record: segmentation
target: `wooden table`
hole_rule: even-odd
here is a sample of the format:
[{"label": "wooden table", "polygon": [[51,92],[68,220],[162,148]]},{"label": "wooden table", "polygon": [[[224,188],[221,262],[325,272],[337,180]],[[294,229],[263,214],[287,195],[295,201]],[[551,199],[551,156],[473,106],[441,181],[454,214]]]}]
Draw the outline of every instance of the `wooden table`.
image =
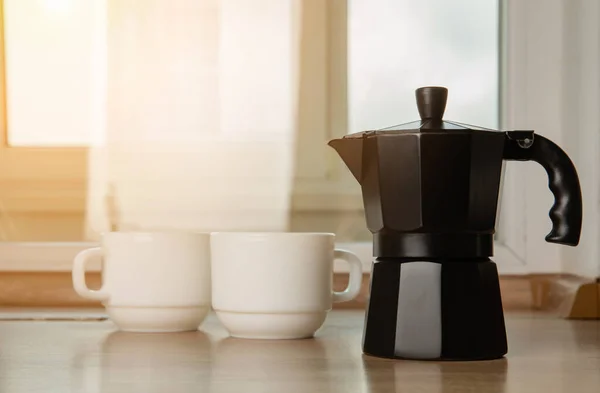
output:
[{"label": "wooden table", "polygon": [[[214,316],[210,315],[198,332],[171,334],[137,334],[116,332],[113,324],[95,311],[38,314],[16,310],[0,312],[0,393],[69,392],[162,392],[167,393],[190,392],[276,392],[280,393],[361,392],[600,392],[600,321],[569,321],[536,314],[507,314],[510,353],[505,359],[485,362],[465,362],[391,361],[364,356],[361,352],[363,311],[333,311],[314,339],[283,341],[256,341],[229,338]],[[28,320],[49,318],[57,320]]]}]

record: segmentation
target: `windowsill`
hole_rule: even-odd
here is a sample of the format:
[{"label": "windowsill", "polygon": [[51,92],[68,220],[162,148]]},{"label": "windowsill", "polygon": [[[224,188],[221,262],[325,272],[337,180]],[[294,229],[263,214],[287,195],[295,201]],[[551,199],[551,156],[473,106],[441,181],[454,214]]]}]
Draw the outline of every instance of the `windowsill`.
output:
[{"label": "windowsill", "polygon": [[[0,242],[0,271],[21,272],[70,272],[75,255],[79,252],[85,249],[98,246],[98,243],[78,242]],[[90,271],[100,271],[101,266],[99,260],[92,260],[86,268]]]},{"label": "windowsill", "polygon": [[[88,242],[0,242],[0,272],[70,272],[75,255],[82,250],[98,246],[98,243]],[[521,262],[504,246],[500,244],[495,244],[495,254],[492,259],[497,263],[500,275],[523,275],[529,273],[525,265]],[[355,243],[338,243],[336,247],[353,252],[361,259],[364,273],[369,273],[371,269],[372,258],[372,242],[357,242]],[[345,262],[335,260],[334,265],[334,273],[348,273],[348,267]],[[98,257],[87,265],[87,270],[91,272],[99,272],[101,268],[101,261]]]}]

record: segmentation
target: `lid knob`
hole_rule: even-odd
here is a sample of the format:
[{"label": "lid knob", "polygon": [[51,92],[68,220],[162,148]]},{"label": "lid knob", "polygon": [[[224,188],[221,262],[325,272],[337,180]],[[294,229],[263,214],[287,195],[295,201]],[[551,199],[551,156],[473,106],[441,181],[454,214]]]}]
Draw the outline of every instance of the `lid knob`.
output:
[{"label": "lid knob", "polygon": [[416,90],[416,97],[418,110],[422,120],[442,120],[447,100],[448,89],[444,87],[427,86],[429,87],[422,87]]}]

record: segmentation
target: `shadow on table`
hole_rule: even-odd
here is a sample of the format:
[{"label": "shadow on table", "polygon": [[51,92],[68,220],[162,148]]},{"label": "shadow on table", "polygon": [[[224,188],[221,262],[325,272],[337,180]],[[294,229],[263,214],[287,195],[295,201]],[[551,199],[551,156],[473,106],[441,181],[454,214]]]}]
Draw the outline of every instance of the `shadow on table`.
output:
[{"label": "shadow on table", "polygon": [[425,391],[450,393],[451,392],[473,392],[498,393],[505,392],[507,375],[508,363],[506,358],[491,361],[455,362],[412,361],[381,359],[363,355],[363,364],[366,380],[366,384],[369,392],[386,393],[397,391],[413,391],[418,392]]}]

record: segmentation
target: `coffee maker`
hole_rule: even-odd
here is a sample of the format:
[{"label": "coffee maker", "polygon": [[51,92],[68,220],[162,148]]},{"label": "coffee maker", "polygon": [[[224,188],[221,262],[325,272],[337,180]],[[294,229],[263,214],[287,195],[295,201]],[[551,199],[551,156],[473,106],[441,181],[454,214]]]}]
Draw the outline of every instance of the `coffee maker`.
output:
[{"label": "coffee maker", "polygon": [[582,220],[582,197],[576,169],[566,153],[552,141],[533,131],[499,131],[443,120],[448,93],[445,87],[430,86],[416,89],[416,100],[421,120],[387,128],[356,133],[329,141],[361,186],[367,227],[373,235],[373,256],[368,307],[366,311],[362,351],[368,355],[389,358],[443,360],[483,360],[503,357],[508,350],[497,267],[492,260],[497,207],[503,160],[534,161],[542,165],[549,177],[549,187],[555,198],[550,214],[553,229],[546,237],[547,242],[575,246],[579,243]]}]

